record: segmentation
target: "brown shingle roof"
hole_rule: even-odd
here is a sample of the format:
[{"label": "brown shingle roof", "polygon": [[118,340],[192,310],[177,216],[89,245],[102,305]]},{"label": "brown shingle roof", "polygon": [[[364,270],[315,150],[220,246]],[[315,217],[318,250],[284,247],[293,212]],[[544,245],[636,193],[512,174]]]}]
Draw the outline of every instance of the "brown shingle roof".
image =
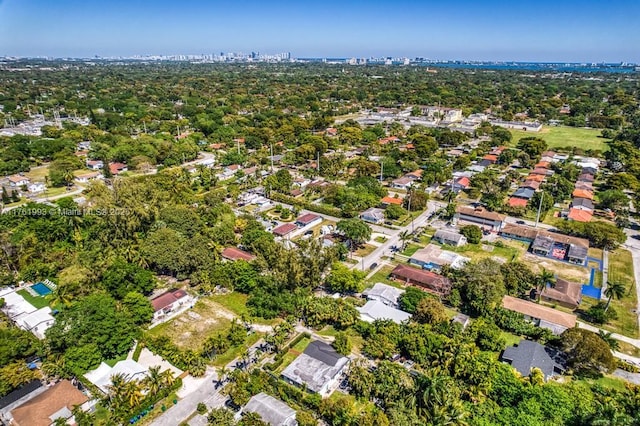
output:
[{"label": "brown shingle roof", "polygon": [[449,279],[438,274],[409,266],[400,264],[395,267],[391,274],[392,277],[398,279],[411,282],[429,288],[438,292],[449,292],[451,283]]},{"label": "brown shingle roof", "polygon": [[513,297],[504,295],[502,302],[503,308],[526,315],[533,318],[539,319],[568,328],[573,328],[576,324],[577,317],[572,314],[562,312],[555,309]]},{"label": "brown shingle roof", "polygon": [[506,215],[503,215],[495,212],[491,212],[482,207],[475,208],[466,206],[459,206],[456,210],[457,213],[475,217],[497,221],[503,221],[506,219]]},{"label": "brown shingle roof", "polygon": [[554,287],[545,287],[541,293],[541,297],[572,305],[576,307],[580,304],[581,300],[582,288],[581,284],[568,281],[563,279],[557,278]]},{"label": "brown shingle roof", "polygon": [[19,406],[11,411],[13,418],[12,424],[16,426],[48,426],[52,423],[51,416],[66,407],[68,410],[72,410],[74,406],[83,404],[89,399],[67,380],[63,380],[47,390]]},{"label": "brown shingle roof", "polygon": [[236,260],[242,260],[251,261],[255,259],[255,256],[247,252],[234,247],[227,247],[222,251],[221,256],[226,259],[235,261]]}]

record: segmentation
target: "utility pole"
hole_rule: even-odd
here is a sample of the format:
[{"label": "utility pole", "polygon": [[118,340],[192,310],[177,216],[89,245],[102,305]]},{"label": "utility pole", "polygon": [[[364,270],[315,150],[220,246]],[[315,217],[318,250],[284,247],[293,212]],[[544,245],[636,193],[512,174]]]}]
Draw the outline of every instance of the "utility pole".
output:
[{"label": "utility pole", "polygon": [[320,153],[318,150],[317,157],[317,172],[319,176],[320,174]]},{"label": "utility pole", "polygon": [[544,191],[541,191],[541,196],[538,209],[536,218],[535,227],[537,228],[539,220],[541,213],[542,202],[544,197]]},{"label": "utility pole", "polygon": [[384,182],[383,181],[383,173],[384,163],[382,159],[381,160],[381,166],[380,179],[380,183]]},{"label": "utility pole", "polygon": [[238,139],[236,139],[237,147],[237,152],[239,156],[240,153],[240,140]]}]

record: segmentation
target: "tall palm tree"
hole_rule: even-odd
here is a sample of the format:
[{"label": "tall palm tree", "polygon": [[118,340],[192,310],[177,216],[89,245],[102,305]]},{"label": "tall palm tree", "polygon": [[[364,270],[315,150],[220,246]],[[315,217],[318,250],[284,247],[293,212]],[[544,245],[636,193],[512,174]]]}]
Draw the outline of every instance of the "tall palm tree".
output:
[{"label": "tall palm tree", "polygon": [[618,282],[607,282],[607,287],[604,293],[608,298],[605,308],[605,312],[607,311],[610,305],[612,299],[615,298],[619,300],[623,297],[626,289],[622,283]]},{"label": "tall palm tree", "polygon": [[125,385],[123,391],[126,403],[128,404],[130,408],[134,408],[139,405],[143,397],[140,385],[137,380],[129,380]]},{"label": "tall palm tree", "polygon": [[150,394],[155,396],[160,390],[163,382],[163,378],[160,372],[160,366],[153,366],[149,368],[148,374],[143,381],[143,385],[145,386],[147,390]]},{"label": "tall palm tree", "polygon": [[167,387],[171,387],[175,382],[175,378],[171,370],[167,369],[162,373],[161,374],[163,382],[163,386]]},{"label": "tall palm tree", "polygon": [[404,251],[405,250],[407,245],[407,241],[411,239],[411,235],[408,230],[406,230],[399,234],[399,238],[402,243],[402,251]]},{"label": "tall palm tree", "polygon": [[548,283],[553,287],[555,286],[555,282],[556,278],[554,272],[550,271],[545,268],[543,268],[538,277],[538,284],[539,284],[537,297],[539,301],[542,292]]}]

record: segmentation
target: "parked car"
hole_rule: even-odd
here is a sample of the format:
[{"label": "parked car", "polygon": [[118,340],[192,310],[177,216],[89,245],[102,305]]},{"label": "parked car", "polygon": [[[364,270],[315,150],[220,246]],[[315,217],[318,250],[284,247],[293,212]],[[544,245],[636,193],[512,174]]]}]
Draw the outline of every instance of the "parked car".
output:
[{"label": "parked car", "polygon": [[371,264],[369,268],[370,270],[374,270],[378,265],[378,263],[375,263],[375,262]]}]

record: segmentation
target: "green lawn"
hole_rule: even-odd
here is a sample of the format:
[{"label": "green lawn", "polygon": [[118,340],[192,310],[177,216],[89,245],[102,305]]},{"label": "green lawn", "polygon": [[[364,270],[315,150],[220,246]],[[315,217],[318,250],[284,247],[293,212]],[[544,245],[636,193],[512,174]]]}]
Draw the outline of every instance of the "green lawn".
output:
[{"label": "green lawn", "polygon": [[522,339],[522,337],[505,331],[502,331],[500,336],[505,338],[506,342],[505,348],[519,343]]},{"label": "green lawn", "polygon": [[365,257],[372,253],[377,247],[368,244],[364,244],[364,245],[354,252],[353,253],[354,255],[362,257]]},{"label": "green lawn", "polygon": [[293,350],[301,353],[305,350],[310,343],[312,339],[304,337],[306,338],[301,339],[297,344],[293,346]]},{"label": "green lawn", "polygon": [[549,148],[571,148],[576,147],[585,150],[598,150],[605,151],[609,149],[606,143],[609,139],[601,138],[601,129],[596,129],[580,128],[564,126],[544,126],[540,132],[531,132],[509,129],[513,136],[512,143],[514,146],[521,138],[528,137],[539,137],[543,139],[547,142]]},{"label": "green lawn", "polygon": [[277,324],[282,321],[279,318],[268,320],[260,318],[251,317],[248,309],[246,305],[249,297],[245,294],[237,292],[226,293],[228,294],[210,296],[206,298],[222,305],[240,318],[244,315],[252,322],[260,324],[273,325]]},{"label": "green lawn", "polygon": [[386,237],[382,236],[378,236],[374,238],[374,241],[380,243],[384,243],[387,239]]},{"label": "green lawn", "polygon": [[416,244],[410,243],[409,243],[405,249],[401,254],[405,256],[409,256],[409,257],[416,253],[419,249],[424,248],[421,246]]},{"label": "green lawn", "polygon": [[619,249],[609,254],[608,282],[620,282],[624,284],[628,290],[625,295],[621,300],[612,300],[611,305],[616,311],[619,319],[611,321],[610,326],[618,329],[620,333],[635,338],[639,338],[637,315],[631,312],[637,308],[637,294],[635,288],[635,281],[632,256],[628,250]]},{"label": "green lawn", "polygon": [[389,266],[383,266],[370,277],[367,281],[369,284],[369,286],[374,286],[372,285],[379,282],[381,283],[390,285],[399,288],[405,288],[401,284],[393,280],[389,279],[389,275],[394,268],[395,267]]},{"label": "green lawn", "polygon": [[27,289],[21,289],[16,292],[21,295],[25,300],[37,309],[43,308],[49,305],[47,298],[42,296],[37,296],[35,297],[28,293]]},{"label": "green lawn", "polygon": [[500,257],[508,261],[517,260],[522,254],[526,252],[526,244],[511,240],[507,240],[501,239],[503,247],[494,246],[482,243],[480,244],[469,244],[459,247],[447,246],[449,245],[441,246],[445,250],[452,251],[469,258],[474,261],[480,260],[485,258]]}]

